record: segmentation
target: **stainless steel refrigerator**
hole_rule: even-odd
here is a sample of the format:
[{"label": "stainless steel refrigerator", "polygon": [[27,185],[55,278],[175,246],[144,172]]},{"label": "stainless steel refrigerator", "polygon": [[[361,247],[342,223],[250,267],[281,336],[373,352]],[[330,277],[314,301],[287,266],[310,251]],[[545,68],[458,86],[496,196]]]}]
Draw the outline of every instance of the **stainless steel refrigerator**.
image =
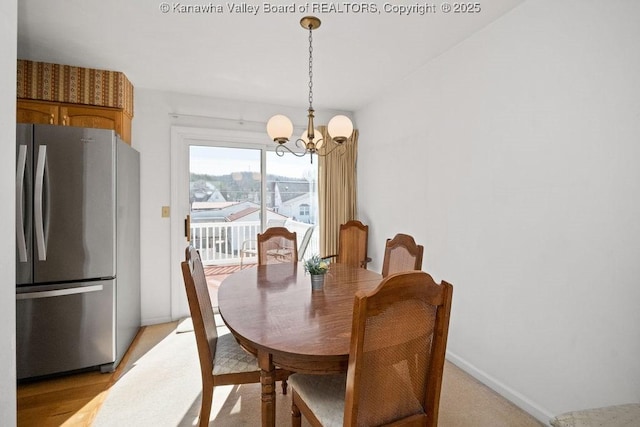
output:
[{"label": "stainless steel refrigerator", "polygon": [[22,379],[84,369],[98,369],[111,372],[121,359],[140,327],[139,153],[121,141],[113,131],[62,126],[18,124],[17,129],[16,212],[16,270],[17,378]]}]

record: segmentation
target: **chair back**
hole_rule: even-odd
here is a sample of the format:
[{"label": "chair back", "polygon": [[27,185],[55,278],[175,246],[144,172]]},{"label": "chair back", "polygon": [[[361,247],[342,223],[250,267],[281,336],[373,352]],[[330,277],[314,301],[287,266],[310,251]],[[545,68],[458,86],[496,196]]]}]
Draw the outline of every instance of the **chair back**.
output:
[{"label": "chair back", "polygon": [[358,292],[355,299],[345,401],[344,426],[356,426],[385,425],[392,422],[399,424],[436,426],[444,364],[452,295],[452,286],[444,281],[437,285],[426,272],[416,271],[394,274],[384,279],[376,289],[368,293]]},{"label": "chair back", "polygon": [[214,314],[203,266],[199,253],[192,245],[186,248],[186,261],[182,262],[181,265],[186,292],[195,335],[201,369],[202,378],[209,378],[212,374],[216,349],[216,345],[218,337]]},{"label": "chair back", "polygon": [[263,265],[271,263],[294,262],[298,262],[297,239],[297,234],[283,227],[270,227],[263,232],[257,235],[258,257],[258,264]]},{"label": "chair back", "polygon": [[350,265],[357,268],[366,268],[367,261],[368,231],[368,226],[357,220],[351,220],[340,226],[338,246],[337,262]]},{"label": "chair back", "polygon": [[384,258],[382,270],[382,276],[386,277],[391,274],[395,273],[422,269],[422,261],[424,249],[422,245],[417,245],[413,237],[406,234],[398,234],[392,239],[387,239],[385,247]]}]

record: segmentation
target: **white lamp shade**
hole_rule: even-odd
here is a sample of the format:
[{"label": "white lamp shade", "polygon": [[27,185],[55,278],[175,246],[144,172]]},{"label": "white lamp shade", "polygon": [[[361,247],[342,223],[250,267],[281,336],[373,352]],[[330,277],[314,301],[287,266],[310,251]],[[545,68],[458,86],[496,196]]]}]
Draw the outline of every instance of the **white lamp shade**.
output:
[{"label": "white lamp shade", "polygon": [[330,136],[334,139],[338,141],[342,140],[342,143],[351,136],[353,132],[353,125],[350,119],[343,115],[337,115],[330,120],[328,124],[328,132]]},{"label": "white lamp shade", "polygon": [[[316,149],[319,149],[323,144],[323,140],[322,135],[319,130],[315,129],[314,130],[314,142]],[[308,136],[308,132],[306,129],[302,134],[300,138],[306,144],[308,144],[309,140]]]},{"label": "white lamp shade", "polygon": [[267,132],[269,136],[272,140],[277,141],[289,140],[293,132],[293,125],[290,119],[283,115],[273,115],[269,120],[267,124]]}]

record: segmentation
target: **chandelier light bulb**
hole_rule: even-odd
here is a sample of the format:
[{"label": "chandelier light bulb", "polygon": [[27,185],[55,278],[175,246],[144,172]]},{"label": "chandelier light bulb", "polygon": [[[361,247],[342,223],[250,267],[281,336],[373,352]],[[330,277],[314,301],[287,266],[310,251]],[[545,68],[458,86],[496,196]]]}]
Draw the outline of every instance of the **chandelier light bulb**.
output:
[{"label": "chandelier light bulb", "polygon": [[285,143],[290,139],[293,132],[293,125],[290,119],[283,115],[278,114],[271,117],[267,124],[267,132],[269,136],[272,140],[281,144]]},{"label": "chandelier light bulb", "polygon": [[[323,140],[322,135],[318,129],[314,129],[314,143],[316,150],[321,148],[323,144]],[[300,138],[305,144],[305,146],[309,143],[308,132],[308,130],[305,130],[302,134]]]},{"label": "chandelier light bulb", "polygon": [[328,133],[337,144],[342,144],[352,135],[353,131],[353,125],[350,119],[343,115],[337,115],[330,120],[328,124]]}]

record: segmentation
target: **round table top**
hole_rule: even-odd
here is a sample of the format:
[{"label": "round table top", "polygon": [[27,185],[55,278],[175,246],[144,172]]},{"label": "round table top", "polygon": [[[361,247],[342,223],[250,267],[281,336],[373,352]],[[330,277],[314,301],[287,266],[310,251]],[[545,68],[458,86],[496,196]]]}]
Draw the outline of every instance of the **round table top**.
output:
[{"label": "round table top", "polygon": [[[326,275],[323,291],[311,291],[311,280],[302,263],[280,263],[247,268],[231,275],[222,282],[218,292],[218,302],[220,313],[226,324],[243,346],[255,354],[261,351],[272,355],[274,364],[291,369],[315,371],[314,363],[340,361],[342,368],[348,359],[354,299],[357,290],[370,291],[376,288],[383,278],[380,274],[364,269],[333,263]],[[328,365],[317,370],[330,370],[336,367]]]}]

